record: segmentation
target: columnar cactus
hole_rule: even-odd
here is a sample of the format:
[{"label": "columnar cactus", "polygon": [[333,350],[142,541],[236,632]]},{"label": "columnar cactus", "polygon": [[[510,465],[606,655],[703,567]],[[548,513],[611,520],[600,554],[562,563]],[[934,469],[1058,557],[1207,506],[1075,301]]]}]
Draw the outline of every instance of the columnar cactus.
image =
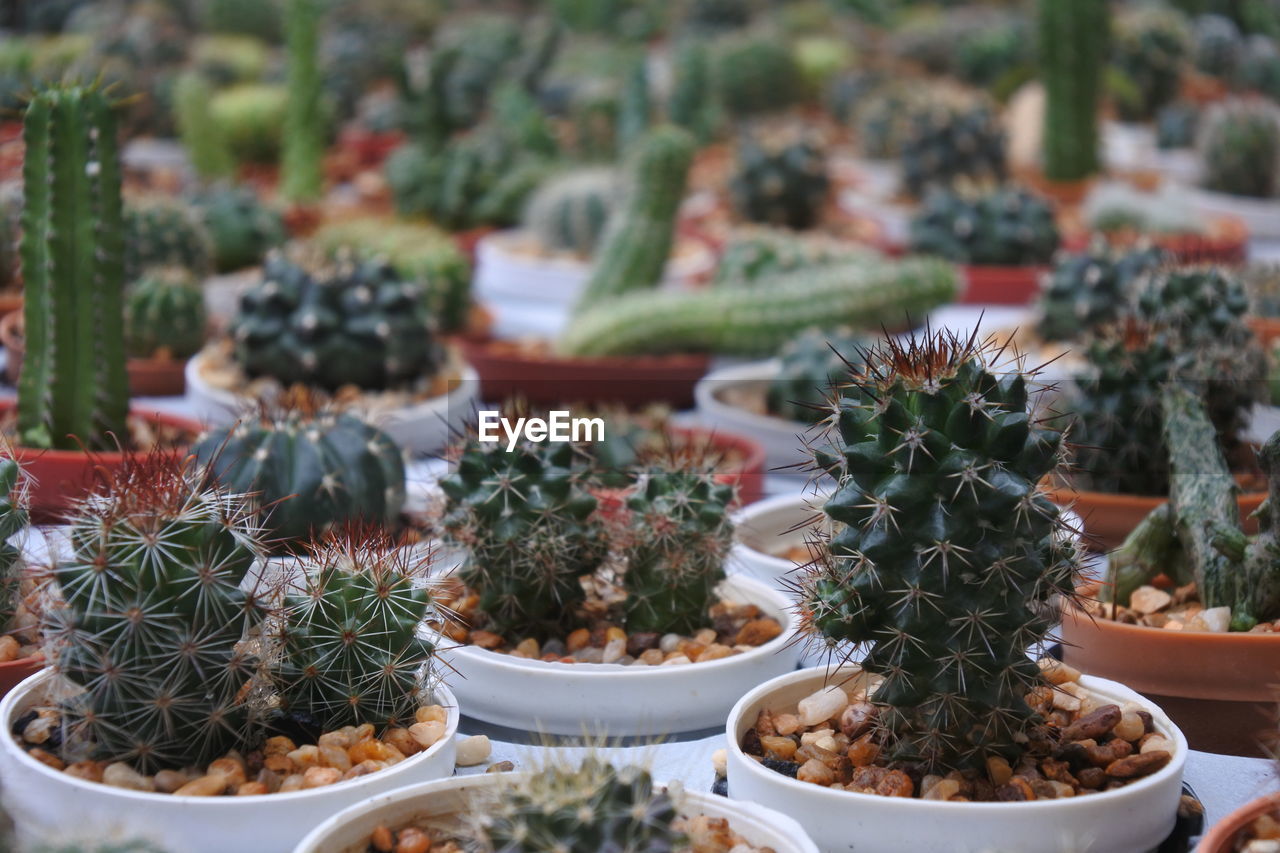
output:
[{"label": "columnar cactus", "polygon": [[129,763],[145,773],[164,767],[200,765],[253,741],[263,719],[249,699],[259,664],[245,642],[250,632],[260,628],[266,612],[257,592],[240,589],[251,567],[261,557],[260,532],[249,500],[205,483],[202,473],[170,456],[131,457],[111,476],[104,491],[84,499],[73,515],[69,528],[70,556],[59,558],[52,572],[66,605],[46,613],[51,663],[76,688],[58,702],[64,726],[62,754]]},{"label": "columnar cactus", "polygon": [[847,327],[830,330],[814,327],[803,332],[786,343],[778,354],[779,366],[766,391],[766,406],[770,413],[789,420],[805,423],[817,423],[832,414],[834,395],[838,394],[838,386],[854,365],[861,363],[861,352],[875,340],[865,333],[855,331]]},{"label": "columnar cactus", "polygon": [[185,359],[193,355],[203,346],[207,320],[203,291],[198,281],[184,268],[153,268],[132,284],[126,294],[125,308],[126,350],[131,357]]},{"label": "columnar cactus", "polygon": [[623,604],[625,623],[631,631],[690,634],[707,624],[718,584],[725,579],[724,564],[733,539],[733,527],[728,508],[734,497],[734,487],[716,482],[714,470],[710,465],[700,470],[696,460],[684,460],[694,464],[673,468],[654,467],[646,473],[635,493],[626,502],[632,518],[624,551],[628,565],[622,582],[628,594]]},{"label": "columnar cactus", "polygon": [[228,177],[234,170],[235,164],[221,127],[214,121],[208,107],[214,90],[200,72],[191,71],[181,74],[174,84],[174,111],[181,141],[186,151],[192,167],[201,179],[211,180]]},{"label": "columnar cactus", "polygon": [[1170,260],[1164,251],[1155,247],[1120,250],[1110,249],[1103,244],[1097,244],[1085,251],[1066,254],[1056,259],[1050,276],[1039,298],[1039,317],[1037,331],[1043,339],[1052,341],[1082,339],[1090,330],[1117,320],[1140,288],[1142,279]]},{"label": "columnar cactus", "polygon": [[1053,210],[1047,202],[1026,190],[1011,187],[974,197],[944,192],[932,192],[910,223],[909,248],[915,252],[940,256],[959,263],[1006,266],[1043,265],[1050,261],[1060,241]]},{"label": "columnar cactus", "polygon": [[774,139],[764,135],[743,135],[738,144],[736,169],[729,183],[730,196],[735,212],[743,219],[749,222],[801,230],[814,227],[821,217],[829,195],[831,183],[827,171],[826,151],[813,139]]},{"label": "columnar cactus", "polygon": [[667,116],[671,122],[683,128],[701,142],[707,142],[714,131],[716,120],[709,59],[706,47],[698,39],[688,39],[677,50],[674,61],[672,88],[667,106]]},{"label": "columnar cactus", "polygon": [[323,192],[323,158],[325,147],[325,125],[322,95],[322,77],[319,65],[319,31],[322,12],[319,0],[287,0],[285,11],[288,87],[281,168],[281,192],[284,197],[295,202],[314,202]]},{"label": "columnar cactus", "polygon": [[827,559],[818,561],[797,584],[802,621],[820,645],[867,648],[861,668],[884,679],[869,698],[880,710],[876,721],[890,760],[920,762],[927,773],[981,765],[987,756],[1018,754],[1021,741],[1041,722],[1026,702],[1027,693],[1045,682],[1025,649],[1045,639],[1056,620],[1051,606],[1057,596],[1071,596],[1078,557],[1061,530],[1060,510],[1047,499],[1039,485],[1062,461],[1063,435],[1035,417],[1027,386],[1035,377],[1012,365],[995,365],[1000,348],[942,334],[906,342],[888,341],[868,353],[866,369],[850,377],[851,388],[827,441],[815,444],[814,464],[834,477],[838,487],[823,509],[839,530],[827,543]]},{"label": "columnar cactus", "polygon": [[1110,20],[1107,0],[1076,0],[1064,3],[1053,0],[1038,0],[1040,62],[1046,90],[1046,108],[1044,134],[1044,172],[1049,179],[1063,181],[1078,181],[1098,171],[1098,115],[1105,58],[1105,34]]},{"label": "columnar cactus", "polygon": [[996,108],[984,99],[972,100],[945,97],[935,99],[911,112],[901,143],[899,156],[902,168],[904,189],[914,197],[923,197],[930,188],[951,188],[966,184],[982,185],[1001,182],[1007,175],[1005,137]]},{"label": "columnar cactus", "polygon": [[234,492],[254,495],[264,508],[264,524],[272,533],[278,545],[287,548],[306,539],[318,539],[332,529],[358,522],[374,527],[395,524],[405,501],[405,470],[402,452],[386,434],[352,414],[321,410],[263,408],[255,415],[243,417],[237,424],[207,432],[190,450],[200,463],[208,466],[212,475]]},{"label": "columnar cactus", "polygon": [[447,500],[444,526],[451,540],[468,552],[458,577],[480,596],[479,610],[487,616],[489,630],[505,635],[534,636],[559,630],[572,618],[574,607],[586,597],[579,578],[594,571],[606,554],[607,544],[603,528],[594,515],[597,501],[586,491],[573,464],[575,448],[567,442],[517,446],[511,453],[498,444],[471,441],[463,448],[455,471],[440,483]]},{"label": "columnar cactus", "polygon": [[195,195],[192,201],[212,243],[214,267],[219,272],[231,272],[258,265],[270,249],[277,247],[285,241],[286,233],[282,217],[279,213],[262,202],[254,191],[247,187],[213,186]]},{"label": "columnar cactus", "polygon": [[129,395],[123,333],[124,235],[115,116],[107,95],[97,88],[51,87],[33,96],[24,119],[24,196],[21,251],[24,285],[25,361],[19,385],[18,434],[21,443],[31,447],[70,449],[114,447],[113,436],[125,439]]},{"label": "columnar cactus", "polygon": [[212,270],[213,247],[210,237],[200,220],[199,212],[184,202],[157,197],[151,197],[127,204],[124,209],[125,244],[124,255],[126,282],[133,282],[155,267],[176,267],[188,270],[196,276],[204,276]]},{"label": "columnar cactus", "polygon": [[617,195],[620,189],[618,175],[611,168],[590,168],[567,172],[546,182],[531,197],[523,215],[523,224],[537,239],[540,245],[549,250],[573,252],[583,257],[590,257],[598,245],[608,219],[617,204]]},{"label": "columnar cactus", "polygon": [[244,294],[232,328],[236,360],[251,377],[269,376],[286,385],[300,383],[332,391],[349,384],[368,391],[403,387],[435,375],[444,358],[421,287],[404,280],[385,263],[354,259],[344,252],[327,267],[300,264],[275,251],[264,265],[263,282]]},{"label": "columnar cactus", "polygon": [[652,106],[649,90],[649,80],[647,66],[647,57],[642,55],[633,61],[624,81],[619,103],[618,122],[616,137],[619,149],[624,151],[647,131],[651,122]]},{"label": "columnar cactus", "polygon": [[1212,191],[1261,198],[1280,196],[1280,107],[1261,101],[1234,100],[1217,103],[1209,107],[1201,120],[1197,147],[1204,166],[1203,185]]}]

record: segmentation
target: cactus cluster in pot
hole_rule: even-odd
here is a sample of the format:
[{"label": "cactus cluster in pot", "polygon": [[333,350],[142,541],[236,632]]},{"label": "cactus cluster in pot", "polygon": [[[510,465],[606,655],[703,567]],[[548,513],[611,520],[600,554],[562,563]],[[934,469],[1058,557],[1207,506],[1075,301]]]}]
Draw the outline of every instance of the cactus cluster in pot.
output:
[{"label": "cactus cluster in pot", "polygon": [[724,245],[716,269],[714,284],[718,287],[750,285],[757,281],[768,281],[780,274],[839,264],[874,260],[879,257],[875,251],[866,247],[817,234],[800,235],[791,230],[758,226],[746,226],[733,229]]},{"label": "cactus cluster in pot", "polygon": [[214,268],[222,274],[258,265],[270,249],[275,248],[285,241],[286,233],[283,219],[279,213],[262,202],[252,188],[223,185],[215,185],[197,192],[192,199],[192,203],[209,236],[212,246]]},{"label": "cactus cluster in pot", "polygon": [[201,277],[212,271],[214,246],[197,209],[179,200],[151,196],[126,204],[124,208],[124,227],[125,231],[124,260],[126,281],[131,283],[155,267],[179,267]]},{"label": "cactus cluster in pot", "polygon": [[569,252],[585,258],[591,257],[600,243],[607,220],[618,204],[618,195],[623,188],[615,170],[607,167],[595,167],[570,171],[553,177],[541,185],[531,196],[523,213],[522,224],[537,240],[540,246],[550,251]]},{"label": "cactus cluster in pot", "polygon": [[828,175],[826,153],[819,140],[763,131],[742,136],[738,142],[736,169],[729,183],[729,195],[735,213],[747,222],[801,230],[812,228],[819,223],[830,192],[831,181]]},{"label": "cactus cluster in pot", "polygon": [[1001,266],[1035,266],[1047,264],[1058,247],[1060,238],[1053,209],[1048,202],[1028,191],[1017,187],[1005,187],[977,195],[940,191],[931,192],[910,223],[909,247],[914,252],[939,256],[958,263]]},{"label": "cactus cluster in pot", "polygon": [[1111,248],[1099,241],[1084,251],[1063,254],[1056,259],[1039,299],[1036,331],[1043,339],[1051,341],[1080,340],[1093,330],[1117,320],[1124,312],[1125,307],[1140,287],[1140,281],[1171,260],[1166,253],[1157,247],[1142,247],[1125,250]]},{"label": "cactus cluster in pot", "polygon": [[1262,100],[1227,100],[1209,106],[1201,120],[1197,146],[1203,165],[1202,185],[1215,192],[1265,199],[1280,196],[1280,107]]},{"label": "cactus cluster in pot", "polygon": [[931,189],[993,184],[1003,181],[1007,173],[1004,131],[995,106],[986,99],[941,95],[912,111],[902,138],[899,153],[904,188],[912,197],[921,198]]}]

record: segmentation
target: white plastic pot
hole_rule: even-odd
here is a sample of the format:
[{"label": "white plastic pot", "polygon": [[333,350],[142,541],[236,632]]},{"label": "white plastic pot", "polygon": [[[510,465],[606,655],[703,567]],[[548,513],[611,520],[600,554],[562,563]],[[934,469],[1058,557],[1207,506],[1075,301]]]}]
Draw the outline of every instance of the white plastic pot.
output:
[{"label": "white plastic pot", "polygon": [[438,649],[439,658],[458,672],[451,685],[470,718],[526,731],[581,736],[585,730],[609,736],[659,736],[719,727],[737,698],[752,687],[794,669],[801,650],[789,641],[796,624],[788,601],[781,593],[747,577],[731,576],[719,587],[722,595],[732,600],[759,605],[765,615],[778,619],[784,630],[779,637],[750,651],[711,661],[659,666],[552,662],[519,658],[467,645]]},{"label": "white plastic pot", "polygon": [[909,850],[969,853],[1141,853],[1154,850],[1170,833],[1175,823],[1188,747],[1185,738],[1160,709],[1117,682],[1086,676],[1080,680],[1094,695],[1120,704],[1137,701],[1151,712],[1157,730],[1176,744],[1172,761],[1160,771],[1117,790],[1061,799],[1003,803],[950,802],[888,797],[830,789],[799,781],[768,769],[744,753],[738,745],[762,709],[790,706],[829,683],[841,683],[857,669],[832,673],[823,668],[787,674],[746,694],[731,711],[727,727],[727,772],[730,797],[767,805],[796,819],[825,853],[898,853]]},{"label": "white plastic pot", "polygon": [[13,819],[19,842],[30,844],[76,838],[77,831],[92,834],[78,839],[115,837],[143,839],[170,853],[281,853],[291,849],[311,829],[352,804],[412,784],[451,776],[455,761],[455,740],[459,719],[456,698],[443,686],[437,689],[436,700],[448,708],[447,736],[429,749],[385,770],[318,789],[258,796],[192,797],[135,791],[80,779],[56,770],[30,757],[9,734],[13,721],[41,701],[42,690],[54,674],[48,669],[23,681],[0,702],[0,776],[5,782],[0,798]]},{"label": "white plastic pot", "polygon": [[[448,817],[462,812],[468,805],[468,797],[475,792],[490,789],[521,774],[505,773],[467,776],[418,785],[374,798],[350,807],[317,827],[294,849],[293,853],[365,853],[372,831],[380,825],[395,827],[413,820]],[[677,808],[683,816],[703,815],[728,819],[730,828],[755,846],[772,848],[777,853],[818,853],[818,849],[795,821],[770,809],[744,805],[716,795],[684,790]]]},{"label": "white plastic pot", "polygon": [[[458,383],[446,394],[399,408],[370,411],[370,421],[383,430],[403,449],[414,455],[436,454],[445,448],[473,414],[478,400],[479,376],[471,366],[464,365]],[[251,398],[212,385],[202,376],[202,368],[208,356],[202,351],[188,361],[185,368],[186,398],[196,419],[212,427],[229,425],[253,408],[254,402]]]},{"label": "white plastic pot", "polygon": [[809,523],[821,515],[821,506],[827,497],[804,493],[792,493],[769,498],[750,504],[734,515],[737,540],[730,553],[729,570],[776,587],[776,582],[794,571],[797,564],[789,559],[775,555],[780,551],[803,546],[810,536]]},{"label": "white plastic pot", "polygon": [[206,312],[214,328],[220,330],[227,328],[238,313],[241,295],[261,281],[262,273],[260,268],[254,267],[229,273],[215,275],[205,280],[202,285]]},{"label": "white plastic pot", "polygon": [[1189,188],[1186,194],[1189,204],[1200,213],[1235,216],[1244,222],[1248,229],[1250,238],[1254,240],[1271,240],[1280,239],[1280,198],[1262,199],[1214,192],[1201,188]]}]

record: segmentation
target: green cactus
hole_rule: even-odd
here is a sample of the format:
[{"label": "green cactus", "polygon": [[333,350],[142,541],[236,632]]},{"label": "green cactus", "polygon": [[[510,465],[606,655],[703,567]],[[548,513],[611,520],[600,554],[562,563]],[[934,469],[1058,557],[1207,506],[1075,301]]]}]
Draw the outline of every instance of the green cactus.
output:
[{"label": "green cactus", "polygon": [[216,86],[223,87],[240,83],[249,83],[261,80],[266,73],[271,59],[270,48],[262,40],[246,35],[224,34],[199,35],[192,41],[190,58],[195,71]]},{"label": "green cactus", "polygon": [[797,585],[801,618],[816,643],[837,650],[866,649],[861,668],[884,679],[868,698],[880,709],[875,723],[889,761],[920,762],[925,773],[982,766],[985,757],[1021,755],[1027,735],[1043,724],[1024,697],[1045,682],[1025,650],[1045,640],[1057,620],[1052,605],[1059,596],[1071,597],[1079,558],[1062,529],[1061,511],[1046,498],[1040,483],[1062,463],[1063,434],[1036,419],[1028,387],[1036,377],[999,361],[1002,348],[944,334],[903,342],[889,340],[867,354],[867,371],[850,376],[851,387],[825,440],[814,445],[815,467],[833,476],[838,488],[822,509],[839,529],[827,544],[825,557],[809,569]]},{"label": "green cactus", "polygon": [[210,180],[227,177],[234,171],[235,164],[222,129],[212,118],[209,108],[213,90],[206,79],[197,72],[186,72],[178,77],[174,89],[174,107],[181,140],[197,176],[204,180]]},{"label": "green cactus", "polygon": [[1162,150],[1189,148],[1195,144],[1200,115],[1200,111],[1197,105],[1184,101],[1174,101],[1160,109],[1156,117],[1156,135],[1158,148]]},{"label": "green cactus", "polygon": [[582,257],[591,257],[597,248],[609,217],[616,207],[620,181],[615,170],[608,168],[587,168],[571,171],[554,177],[542,185],[531,197],[525,209],[522,221],[523,227],[532,233],[542,247],[553,251],[572,252]]},{"label": "green cactus", "polygon": [[[28,527],[29,519],[26,509],[22,471],[16,460],[9,456],[0,459],[0,631],[10,630],[18,610],[22,595],[21,584],[25,563],[20,548],[8,541]],[[0,445],[0,449],[10,453],[9,446]]]},{"label": "green cactus", "polygon": [[589,81],[573,94],[569,109],[573,133],[575,153],[584,160],[611,162],[616,158],[618,145],[617,136],[617,120],[619,108],[618,92],[609,82]]},{"label": "green cactus", "polygon": [[1255,34],[1245,39],[1243,46],[1237,58],[1234,79],[1235,85],[1244,91],[1258,93],[1275,100],[1280,99],[1280,48],[1275,39],[1263,35]]},{"label": "green cactus", "polygon": [[854,112],[853,117],[858,144],[862,154],[870,159],[889,159],[898,157],[911,130],[911,117],[924,101],[914,88],[890,85],[870,93]]},{"label": "green cactus", "polygon": [[124,257],[126,281],[133,282],[156,267],[176,267],[184,269],[199,277],[207,275],[213,267],[213,245],[196,209],[182,201],[160,197],[151,197],[126,204],[124,211],[125,243]]},{"label": "green cactus", "polygon": [[1206,188],[1216,192],[1259,198],[1271,198],[1280,195],[1280,107],[1261,101],[1228,100],[1211,105],[1204,114],[1197,143],[1204,169],[1202,183]]},{"label": "green cactus", "polygon": [[587,492],[575,467],[572,443],[520,444],[509,452],[502,444],[471,441],[461,450],[456,471],[440,481],[446,500],[444,527],[451,541],[467,551],[458,577],[480,597],[478,608],[487,618],[486,628],[507,637],[552,636],[565,627],[586,595],[578,579],[595,571],[608,550],[603,526],[595,516],[596,499]]},{"label": "green cactus", "polygon": [[25,359],[18,390],[18,435],[21,445],[73,450],[115,448],[114,436],[125,441],[129,394],[123,332],[124,236],[119,159],[113,105],[100,89],[69,86],[48,88],[33,96],[24,119],[24,198],[21,252],[24,287]]},{"label": "green cactus", "polygon": [[214,185],[195,194],[191,201],[211,241],[214,267],[219,273],[231,272],[259,265],[269,250],[283,244],[287,235],[283,219],[277,211],[263,203],[256,193],[249,187]]},{"label": "green cactus", "polygon": [[626,201],[611,214],[589,277],[575,310],[580,313],[631,291],[651,288],[659,282],[674,242],[676,216],[684,194],[686,179],[694,154],[695,142],[686,132],[669,124],[652,129],[635,146],[628,169],[628,193]]},{"label": "green cactus", "polygon": [[768,357],[799,331],[815,325],[842,324],[899,327],[925,316],[929,310],[954,299],[958,291],[958,273],[952,265],[931,259],[912,259],[896,262],[838,264],[757,279],[750,288],[720,287],[692,291],[627,294],[579,315],[557,342],[559,351],[572,357],[703,352],[725,355]]},{"label": "green cactus", "polygon": [[906,131],[901,141],[899,157],[904,188],[912,197],[921,198],[930,188],[953,188],[963,185],[982,185],[1001,182],[1006,175],[1005,135],[996,109],[984,99],[973,101],[945,97],[935,99],[911,112]]},{"label": "green cactus", "polygon": [[322,195],[324,186],[323,160],[326,144],[326,135],[321,72],[319,66],[319,33],[322,10],[318,0],[286,0],[285,13],[288,89],[283,137],[280,191],[285,199],[295,202],[314,202]]},{"label": "green cactus", "polygon": [[232,492],[255,495],[266,510],[264,523],[282,549],[310,539],[317,540],[330,531],[357,522],[380,526],[394,525],[405,501],[405,469],[401,450],[385,433],[354,415],[333,411],[265,408],[231,426],[212,430],[199,439],[190,453]]},{"label": "green cactus", "polygon": [[1112,250],[1102,243],[1096,243],[1086,251],[1066,254],[1056,259],[1052,272],[1039,298],[1039,319],[1035,330],[1044,339],[1050,341],[1081,340],[1092,330],[1117,321],[1124,313],[1125,307],[1140,288],[1140,281],[1171,260],[1163,250],[1153,247],[1128,250]]},{"label": "green cactus", "polygon": [[678,47],[674,59],[672,87],[667,105],[667,117],[671,122],[692,134],[697,141],[705,143],[712,137],[717,122],[711,78],[710,60],[706,46],[699,41],[691,39],[684,42]]},{"label": "green cactus", "polygon": [[847,327],[826,330],[821,327],[812,327],[786,342],[778,354],[778,371],[771,379],[766,392],[766,407],[770,414],[789,420],[808,424],[817,423],[830,415],[832,394],[854,366],[861,362],[861,353],[873,343],[875,338]]},{"label": "green cactus", "polygon": [[1042,74],[1046,91],[1046,107],[1044,129],[1044,170],[1047,178],[1060,181],[1079,181],[1099,170],[1098,146],[1099,142],[1098,119],[1105,54],[1105,34],[1108,26],[1109,12],[1106,0],[1074,0],[1065,4],[1054,0],[1038,0],[1039,38]]},{"label": "green cactus", "polygon": [[1059,244],[1059,235],[1052,207],[1040,197],[1020,188],[1010,187],[973,197],[944,192],[932,192],[910,223],[909,247],[915,252],[940,256],[958,263],[1007,266],[1044,265],[1050,261]]},{"label": "green cactus", "polygon": [[367,390],[407,387],[430,378],[442,367],[443,355],[423,292],[416,284],[404,280],[386,263],[354,259],[345,252],[326,267],[298,262],[274,251],[263,266],[263,282],[244,294],[231,328],[236,360],[250,377],[269,376],[286,386],[297,383],[333,391],[349,384]]},{"label": "green cactus", "polygon": [[617,134],[617,140],[620,150],[624,151],[645,134],[651,124],[652,106],[649,90],[649,81],[646,57],[642,56],[633,62],[625,78],[619,102]]},{"label": "green cactus", "polygon": [[262,2],[258,0],[206,0],[200,6],[202,29],[212,32],[249,35],[270,43],[276,43],[281,36],[283,20],[281,5],[276,2]]},{"label": "green cactus", "polygon": [[1177,96],[1183,66],[1191,59],[1193,48],[1190,26],[1182,13],[1165,5],[1132,5],[1114,18],[1114,37],[1111,42],[1111,62],[1132,88],[1132,97],[1118,99],[1117,107],[1124,120],[1143,120],[1151,118],[1159,109]]},{"label": "green cactus", "polygon": [[833,265],[877,261],[879,256],[870,248],[822,236],[799,235],[790,230],[751,226],[733,229],[726,241],[718,262],[713,283],[715,287],[734,287],[753,286],[756,281],[768,281],[780,274]]},{"label": "green cactus", "polygon": [[1218,78],[1229,79],[1233,73],[1237,57],[1242,48],[1242,38],[1238,27],[1230,18],[1216,14],[1205,14],[1197,17],[1193,22],[1194,50],[1194,63],[1201,72]]},{"label": "green cactus", "polygon": [[752,4],[738,0],[690,0],[685,11],[684,25],[702,37],[744,28],[752,22]]},{"label": "green cactus", "polygon": [[249,632],[259,629],[267,613],[257,593],[239,588],[261,553],[258,526],[248,500],[204,483],[202,473],[170,456],[130,457],[110,478],[101,494],[79,505],[68,530],[70,554],[58,560],[52,572],[67,606],[48,611],[44,635],[50,639],[54,669],[77,688],[59,702],[64,727],[61,754],[130,763],[142,772],[202,764],[255,741],[263,719],[246,697],[259,665],[243,644]]},{"label": "green cactus", "polygon": [[25,39],[10,37],[0,38],[0,109],[6,113],[22,109],[21,93],[32,89],[33,77],[34,52],[30,43]]},{"label": "green cactus", "polygon": [[17,183],[0,184],[0,292],[19,286],[21,221],[23,204],[21,185]]},{"label": "green cactus", "polygon": [[737,216],[749,222],[802,230],[814,228],[821,218],[830,192],[831,183],[828,175],[825,150],[813,139],[771,138],[763,134],[743,135],[738,144],[736,169],[729,183],[730,198]]},{"label": "green cactus", "polygon": [[743,118],[784,110],[798,102],[802,94],[803,85],[799,67],[788,48],[774,39],[761,35],[748,35],[729,39],[720,47],[715,58],[714,77],[721,104],[732,118]]},{"label": "green cactus", "polygon": [[229,148],[238,163],[269,164],[276,162],[280,152],[286,106],[289,98],[287,86],[275,84],[242,84],[216,92],[208,103],[209,113],[215,124],[221,128]]},{"label": "green cactus", "polygon": [[435,675],[432,666],[434,647],[416,633],[421,622],[434,612],[432,593],[427,581],[432,559],[431,553],[403,547],[387,535],[355,528],[326,538],[310,548],[300,590],[286,596],[282,607],[282,664],[278,682],[284,709],[301,711],[322,722],[326,730],[369,723],[378,728],[413,725],[415,710],[423,704]]},{"label": "green cactus", "polygon": [[203,291],[199,282],[185,268],[159,267],[150,270],[130,285],[126,293],[124,313],[126,350],[131,357],[185,359],[199,351],[204,342],[207,320]]}]

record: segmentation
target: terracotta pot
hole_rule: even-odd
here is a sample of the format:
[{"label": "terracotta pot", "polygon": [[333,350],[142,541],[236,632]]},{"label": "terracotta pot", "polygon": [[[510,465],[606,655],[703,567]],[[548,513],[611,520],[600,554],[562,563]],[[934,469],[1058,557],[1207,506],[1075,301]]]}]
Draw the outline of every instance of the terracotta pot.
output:
[{"label": "terracotta pot", "polygon": [[[123,463],[126,454],[118,451],[92,452],[35,449],[18,445],[13,448],[14,457],[31,477],[30,503],[32,520],[37,523],[57,523],[74,500],[86,493],[103,474],[113,471]],[[201,430],[200,424],[189,419],[152,411],[143,411],[136,407],[130,413],[156,425],[178,429],[194,438]],[[0,421],[16,407],[16,400],[0,400]],[[185,453],[185,447],[168,451],[178,458]]]},{"label": "terracotta pot", "polygon": [[497,402],[513,397],[520,397],[536,406],[569,402],[586,404],[613,403],[635,407],[662,401],[678,409],[692,407],[694,386],[707,371],[710,359],[705,355],[581,358],[564,358],[549,354],[531,354],[508,342],[492,341],[480,343],[462,339],[460,343],[466,361],[476,369],[481,379],[480,399]]},{"label": "terracotta pot", "polygon": [[23,297],[21,289],[16,291],[0,293],[0,319],[11,313],[20,312],[23,306]]},{"label": "terracotta pot", "polygon": [[28,657],[6,662],[0,663],[0,698],[8,693],[12,688],[44,667],[45,663],[43,655],[38,653]]},{"label": "terracotta pot", "polygon": [[1280,340],[1280,318],[1251,316],[1247,318],[1248,324],[1258,338],[1260,343],[1266,351],[1270,351],[1272,345],[1275,341]]},{"label": "terracotta pot", "polygon": [[1253,801],[1235,810],[1212,827],[1202,838],[1197,849],[1199,853],[1234,853],[1236,846],[1236,838],[1239,832],[1260,816],[1280,810],[1280,791]]},{"label": "terracotta pot", "polygon": [[[1206,216],[1208,229],[1206,234],[1145,234],[1129,229],[1104,234],[1108,243],[1114,246],[1125,247],[1147,240],[1171,253],[1179,263],[1190,264],[1197,263],[1242,264],[1247,258],[1247,250],[1250,232],[1243,220],[1229,215]],[[1092,236],[1081,224],[1064,242],[1064,247],[1072,251],[1081,251],[1087,248]]]},{"label": "terracotta pot", "polygon": [[[1048,488],[1048,498],[1058,505],[1072,508],[1082,518],[1087,544],[1096,550],[1105,551],[1119,547],[1131,531],[1153,510],[1167,501],[1165,497],[1135,495],[1074,490],[1070,487]],[[1246,532],[1253,533],[1257,530],[1256,520],[1248,518],[1266,497],[1266,492],[1246,492],[1238,496],[1237,500]]]},{"label": "terracotta pot", "polygon": [[1060,181],[1047,178],[1040,168],[1024,168],[1015,170],[1019,181],[1027,185],[1039,194],[1061,206],[1078,206],[1087,196],[1097,178],[1092,176],[1084,179],[1072,181]]},{"label": "terracotta pot", "polygon": [[1093,618],[1074,607],[1063,614],[1061,630],[1065,661],[1083,672],[1122,682],[1157,703],[1185,734],[1193,750],[1247,756],[1265,756],[1258,735],[1275,729],[1275,684],[1280,673],[1280,633],[1220,633],[1165,630]]},{"label": "terracotta pot", "polygon": [[492,226],[480,226],[475,228],[457,232],[452,235],[456,245],[467,257],[473,269],[476,265],[476,259],[477,246],[480,240],[487,235],[498,229]]},{"label": "terracotta pot", "polygon": [[1039,294],[1041,277],[1048,272],[1049,267],[1033,266],[1003,266],[968,265],[961,267],[967,283],[958,301],[962,304],[981,304],[1022,306],[1031,304]]}]

